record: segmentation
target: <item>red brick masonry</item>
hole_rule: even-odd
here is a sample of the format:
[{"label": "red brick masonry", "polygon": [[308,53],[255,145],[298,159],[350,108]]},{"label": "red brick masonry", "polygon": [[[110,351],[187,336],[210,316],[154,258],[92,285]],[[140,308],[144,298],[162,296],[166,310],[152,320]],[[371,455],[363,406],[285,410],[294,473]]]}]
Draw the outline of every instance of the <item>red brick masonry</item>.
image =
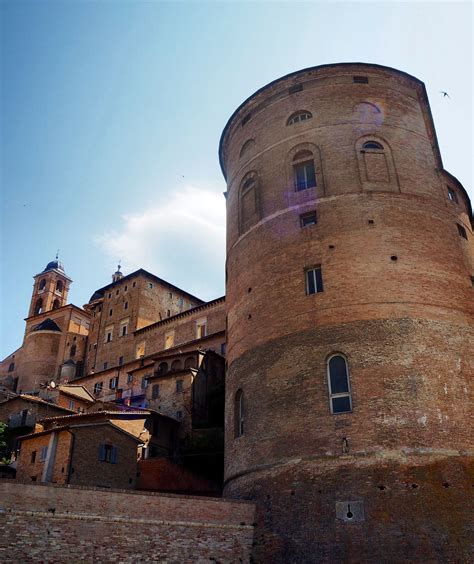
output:
[{"label": "red brick masonry", "polygon": [[61,487],[0,483],[0,562],[42,561],[47,562],[68,562],[81,560],[109,562],[167,561],[196,561],[249,562],[254,533],[255,506],[251,503],[225,501],[220,499],[109,490],[74,487]]}]

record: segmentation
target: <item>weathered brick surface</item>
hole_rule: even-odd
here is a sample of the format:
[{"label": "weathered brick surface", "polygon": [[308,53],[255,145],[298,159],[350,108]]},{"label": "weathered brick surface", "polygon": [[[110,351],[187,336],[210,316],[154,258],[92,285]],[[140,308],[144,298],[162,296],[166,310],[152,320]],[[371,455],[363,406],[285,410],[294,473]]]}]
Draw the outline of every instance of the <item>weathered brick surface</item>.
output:
[{"label": "weathered brick surface", "polygon": [[28,560],[50,562],[93,561],[112,562],[162,561],[179,562],[201,562],[213,560],[223,562],[250,562],[255,506],[250,503],[232,502],[215,499],[140,493],[129,494],[117,491],[20,485],[0,483],[1,508],[0,517],[0,558],[5,562],[15,562]]},{"label": "weathered brick surface", "polygon": [[[442,168],[424,85],[402,73],[366,64],[319,67],[276,81],[250,98],[225,128],[220,154],[227,178],[227,318],[226,447],[225,495],[259,500],[262,530],[256,554],[268,561],[358,560],[383,561],[381,547],[386,546],[388,559],[411,559],[410,547],[420,540],[413,552],[417,561],[468,555],[468,537],[465,529],[455,530],[466,507],[460,502],[467,493],[467,479],[461,471],[460,456],[474,446],[469,429],[469,379],[473,376],[474,252],[469,200],[462,186]],[[342,353],[348,360],[353,402],[353,412],[332,416],[328,405],[327,360],[332,353]],[[370,509],[356,536],[334,526],[335,502],[344,500],[344,492]],[[303,151],[312,152],[318,186],[295,192],[293,158]],[[385,476],[385,459],[393,460],[387,480],[393,501],[389,516],[373,510],[379,490],[368,485],[379,470]],[[413,503],[393,486],[415,467],[427,484]],[[456,492],[446,487],[447,507],[441,512],[426,511],[436,503],[438,480],[442,473],[460,477]],[[245,435],[234,439],[234,397],[240,388],[245,397]],[[321,264],[324,292],[306,295],[304,270]],[[248,222],[241,194],[244,181],[254,177],[256,214]],[[300,109],[311,112],[313,118],[287,126],[288,117]],[[302,228],[299,215],[316,210],[318,224]],[[380,153],[364,153],[363,144],[371,139],[384,147]],[[321,512],[316,502],[321,488],[332,508]],[[368,76],[368,84],[353,83],[356,75]],[[301,83],[304,89],[291,95],[288,88]],[[467,240],[459,235],[457,224],[466,228]],[[457,202],[448,197],[448,187],[456,193]],[[287,512],[285,508],[298,500],[298,508]],[[315,485],[326,481],[326,489]]]}]

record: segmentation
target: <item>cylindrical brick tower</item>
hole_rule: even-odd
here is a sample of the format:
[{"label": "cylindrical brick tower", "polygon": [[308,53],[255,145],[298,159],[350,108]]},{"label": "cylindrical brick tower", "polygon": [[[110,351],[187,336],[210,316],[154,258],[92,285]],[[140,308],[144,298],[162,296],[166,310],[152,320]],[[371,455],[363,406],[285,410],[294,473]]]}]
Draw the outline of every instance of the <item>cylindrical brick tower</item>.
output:
[{"label": "cylindrical brick tower", "polygon": [[259,512],[255,557],[259,561],[286,562],[339,561],[434,561],[469,557],[469,495],[473,492],[467,469],[472,441],[468,381],[474,372],[474,262],[472,212],[466,190],[443,167],[424,83],[401,71],[372,64],[346,63],[307,68],[276,80],[253,94],[233,113],[222,134],[219,159],[227,182],[227,347],[225,496],[256,500]]}]

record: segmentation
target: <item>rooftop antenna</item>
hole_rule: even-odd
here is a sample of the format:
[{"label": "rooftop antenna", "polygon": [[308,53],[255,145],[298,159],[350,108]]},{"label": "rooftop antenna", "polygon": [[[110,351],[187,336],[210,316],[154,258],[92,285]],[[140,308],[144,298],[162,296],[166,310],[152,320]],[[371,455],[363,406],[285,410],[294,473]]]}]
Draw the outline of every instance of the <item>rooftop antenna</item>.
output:
[{"label": "rooftop antenna", "polygon": [[56,257],[55,256],[56,260],[58,260],[59,256],[59,249],[60,251],[59,247],[57,250]]}]

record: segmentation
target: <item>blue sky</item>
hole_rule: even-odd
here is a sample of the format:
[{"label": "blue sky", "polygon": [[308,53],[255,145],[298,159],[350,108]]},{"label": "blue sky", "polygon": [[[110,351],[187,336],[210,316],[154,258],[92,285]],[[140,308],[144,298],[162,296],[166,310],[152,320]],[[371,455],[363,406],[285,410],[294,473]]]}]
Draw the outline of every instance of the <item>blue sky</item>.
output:
[{"label": "blue sky", "polygon": [[[363,61],[391,66],[413,74],[426,83],[445,167],[462,182],[473,200],[472,137],[473,8],[471,2],[310,2],[103,2],[2,0],[1,9],[1,249],[2,253],[0,357],[21,345],[33,278],[59,250],[67,272],[73,280],[69,301],[83,306],[95,289],[108,283],[119,258],[126,274],[141,266],[207,300],[224,293],[224,182],[218,164],[217,150],[220,134],[231,113],[251,93],[277,77],[308,66],[337,62]],[[452,98],[443,98],[439,91],[447,90]]]}]

